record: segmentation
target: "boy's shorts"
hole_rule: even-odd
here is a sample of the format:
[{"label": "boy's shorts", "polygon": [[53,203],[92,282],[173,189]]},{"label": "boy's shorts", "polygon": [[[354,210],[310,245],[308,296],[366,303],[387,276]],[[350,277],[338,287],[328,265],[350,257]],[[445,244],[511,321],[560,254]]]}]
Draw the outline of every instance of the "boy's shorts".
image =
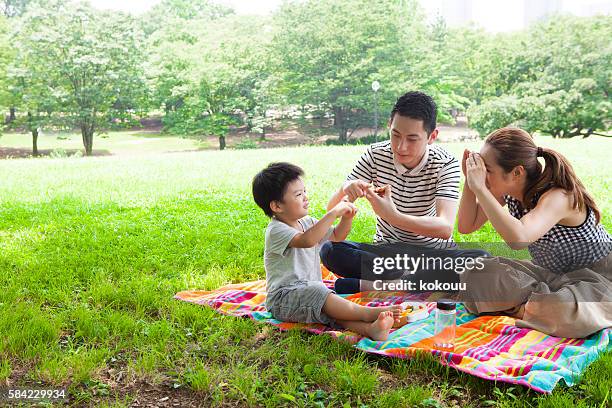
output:
[{"label": "boy's shorts", "polygon": [[278,289],[267,299],[266,303],[270,312],[275,319],[286,322],[313,323],[320,323],[335,328],[341,327],[334,320],[321,311],[329,294],[335,292],[326,286],[323,282],[308,281],[298,283]]}]

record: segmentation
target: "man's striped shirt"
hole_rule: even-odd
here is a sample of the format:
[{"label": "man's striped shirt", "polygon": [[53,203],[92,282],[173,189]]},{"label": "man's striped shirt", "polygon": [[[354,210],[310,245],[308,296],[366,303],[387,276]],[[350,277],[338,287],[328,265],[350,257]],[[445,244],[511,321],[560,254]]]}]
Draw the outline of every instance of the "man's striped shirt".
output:
[{"label": "man's striped shirt", "polygon": [[[416,216],[436,216],[436,200],[440,199],[445,200],[457,201],[459,197],[460,165],[457,159],[443,148],[437,145],[428,145],[423,158],[419,164],[413,169],[408,169],[394,160],[390,140],[370,145],[347,178],[347,181],[359,179],[372,184],[376,187],[391,185],[392,199],[399,212]],[[436,248],[448,248],[454,246],[452,238],[448,240],[423,236],[397,228],[377,216],[376,233],[373,242],[382,243],[402,242]]]}]

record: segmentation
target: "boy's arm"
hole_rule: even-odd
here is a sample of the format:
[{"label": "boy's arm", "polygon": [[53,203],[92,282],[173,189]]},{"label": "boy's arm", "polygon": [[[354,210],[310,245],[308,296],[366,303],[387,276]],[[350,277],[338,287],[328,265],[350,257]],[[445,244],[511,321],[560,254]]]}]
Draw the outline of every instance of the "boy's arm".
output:
[{"label": "boy's arm", "polygon": [[341,218],[339,224],[335,227],[329,241],[337,242],[344,241],[350,232],[352,227],[353,215],[346,215]]},{"label": "boy's arm", "polygon": [[306,231],[302,233],[298,233],[290,242],[288,246],[296,248],[311,248],[318,244],[325,236],[337,218],[349,213],[355,213],[356,211],[354,204],[348,202],[342,201],[335,206],[332,210],[327,213],[310,228]]}]

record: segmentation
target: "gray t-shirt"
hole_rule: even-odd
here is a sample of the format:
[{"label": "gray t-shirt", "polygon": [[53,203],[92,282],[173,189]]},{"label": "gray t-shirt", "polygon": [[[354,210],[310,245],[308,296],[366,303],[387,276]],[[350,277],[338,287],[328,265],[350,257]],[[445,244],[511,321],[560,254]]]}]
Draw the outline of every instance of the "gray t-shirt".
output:
[{"label": "gray t-shirt", "polygon": [[266,272],[267,291],[269,299],[280,288],[306,281],[321,281],[321,271],[319,253],[321,245],[328,240],[334,230],[332,226],[316,246],[309,248],[293,248],[288,246],[290,242],[298,233],[308,231],[317,221],[314,217],[307,216],[297,221],[302,229],[301,231],[290,226],[279,220],[272,218],[266,230],[265,237],[264,264]]}]

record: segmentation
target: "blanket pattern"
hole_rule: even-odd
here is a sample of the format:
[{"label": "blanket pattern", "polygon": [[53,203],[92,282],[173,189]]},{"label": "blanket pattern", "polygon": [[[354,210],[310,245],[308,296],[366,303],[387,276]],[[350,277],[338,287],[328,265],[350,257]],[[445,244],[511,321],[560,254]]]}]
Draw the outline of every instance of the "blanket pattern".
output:
[{"label": "blanket pattern", "polygon": [[[557,338],[534,330],[515,327],[514,318],[506,316],[477,316],[468,312],[460,303],[457,307],[457,323],[455,345],[453,352],[437,350],[433,346],[434,312],[426,319],[407,324],[393,331],[387,341],[374,341],[348,331],[338,331],[320,324],[307,324],[283,322],[274,319],[265,307],[265,280],[227,285],[212,291],[186,290],[175,295],[176,299],[210,307],[222,314],[240,317],[247,317],[257,322],[265,322],[283,330],[300,329],[316,334],[330,335],[337,339],[348,342],[358,349],[370,353],[399,358],[409,358],[420,353],[428,353],[435,356],[443,364],[484,379],[522,385],[543,393],[550,393],[561,379],[569,386],[576,384],[587,366],[601,354],[612,347],[610,340],[612,329],[606,329],[583,339]],[[431,313],[435,307],[435,301],[445,294],[439,293],[408,294],[403,292],[380,292],[370,291],[343,297],[358,304],[371,306],[397,304],[407,301],[424,301]],[[323,270],[323,280],[331,288],[336,277],[328,271]]]}]

